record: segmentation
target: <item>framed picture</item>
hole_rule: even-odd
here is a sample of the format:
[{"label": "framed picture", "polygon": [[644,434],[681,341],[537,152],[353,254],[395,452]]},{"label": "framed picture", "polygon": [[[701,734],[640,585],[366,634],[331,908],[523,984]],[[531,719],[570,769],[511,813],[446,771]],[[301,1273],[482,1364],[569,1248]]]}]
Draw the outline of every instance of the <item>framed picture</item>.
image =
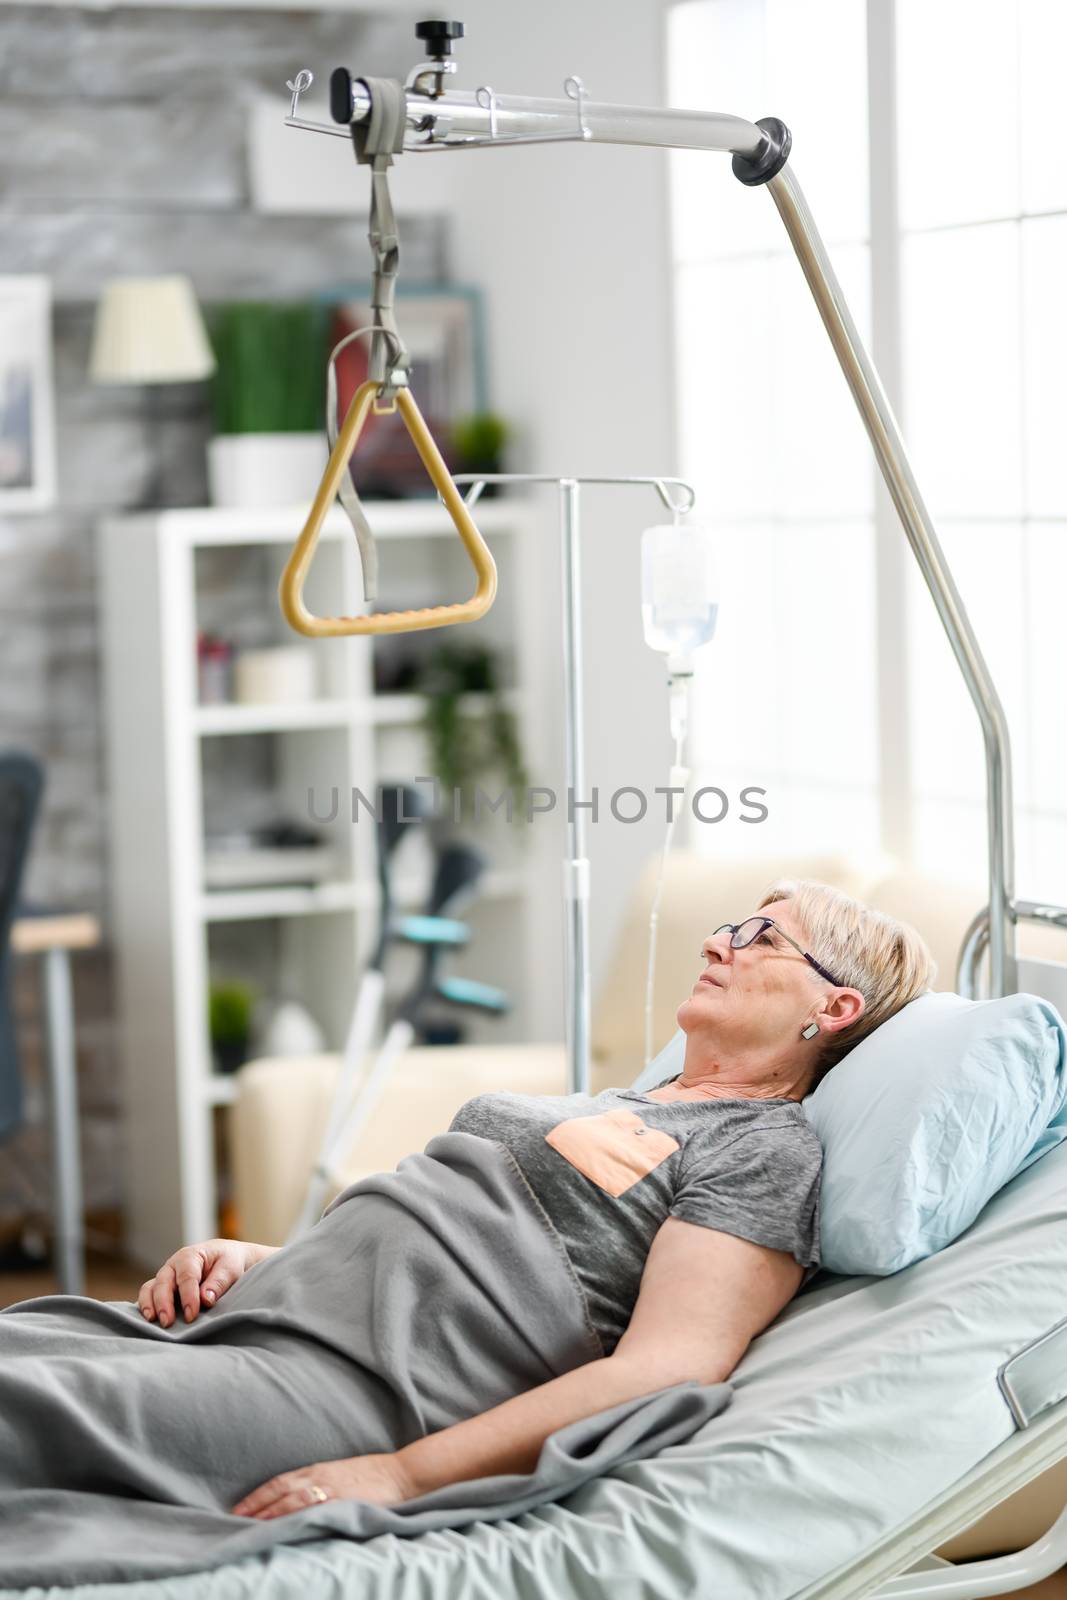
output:
[{"label": "framed picture", "polygon": [[[410,386],[417,403],[448,465],[456,470],[450,434],[455,422],[487,410],[481,295],[474,288],[400,289],[396,301],[396,321],[412,360]],[[361,495],[367,498],[408,498],[434,493],[400,415],[371,413],[358,441],[352,463],[353,478]],[[339,425],[355,391],[367,377],[371,338],[355,340],[337,360]],[[330,344],[331,349],[349,332],[372,324],[369,302],[355,297],[334,302]]]},{"label": "framed picture", "polygon": [[43,509],[55,504],[56,474],[50,280],[43,276],[0,276],[0,511],[26,511]]}]

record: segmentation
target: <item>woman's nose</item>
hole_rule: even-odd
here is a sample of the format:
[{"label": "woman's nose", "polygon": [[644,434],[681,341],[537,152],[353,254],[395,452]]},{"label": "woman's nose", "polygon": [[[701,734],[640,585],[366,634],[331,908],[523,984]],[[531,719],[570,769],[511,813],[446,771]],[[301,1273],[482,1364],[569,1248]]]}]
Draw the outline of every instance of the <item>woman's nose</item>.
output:
[{"label": "woman's nose", "polygon": [[713,960],[717,958],[725,963],[732,959],[732,947],[730,943],[732,936],[731,930],[725,930],[721,933],[713,935],[705,939],[703,949],[705,960]]}]

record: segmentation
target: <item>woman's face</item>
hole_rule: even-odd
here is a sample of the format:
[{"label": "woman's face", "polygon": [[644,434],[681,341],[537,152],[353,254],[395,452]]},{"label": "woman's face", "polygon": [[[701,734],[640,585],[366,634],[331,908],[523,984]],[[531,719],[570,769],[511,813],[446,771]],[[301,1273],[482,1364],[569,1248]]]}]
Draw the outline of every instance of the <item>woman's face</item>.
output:
[{"label": "woman's face", "polygon": [[[705,1043],[728,1058],[743,1056],[755,1061],[774,1058],[800,1041],[801,1031],[820,1009],[822,998],[834,992],[795,948],[779,935],[775,928],[768,928],[751,944],[740,950],[731,947],[729,929],[705,939],[702,949],[705,967],[677,1012],[678,1025],[690,1036],[690,1044]],[[770,916],[807,950],[808,940],[786,900],[745,915]]]}]

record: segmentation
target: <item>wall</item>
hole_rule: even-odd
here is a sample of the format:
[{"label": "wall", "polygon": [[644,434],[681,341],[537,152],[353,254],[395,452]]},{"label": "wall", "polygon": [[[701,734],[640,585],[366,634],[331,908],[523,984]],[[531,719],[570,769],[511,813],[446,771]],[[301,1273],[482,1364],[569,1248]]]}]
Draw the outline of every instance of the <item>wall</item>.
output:
[{"label": "wall", "polygon": [[[164,503],[204,503],[203,448],[209,424],[198,386],[161,391],[162,419],[151,437],[137,391],[93,391],[84,380],[94,296],[109,275],[188,270],[203,299],[302,293],[368,274],[364,218],[339,215],[257,214],[249,194],[247,116],[303,64],[325,76],[333,65],[402,76],[418,56],[410,23],[312,13],[52,8],[6,6],[0,9],[0,178],[9,225],[0,248],[0,271],[49,273],[54,285],[61,502],[52,513],[0,520],[0,742],[28,746],[48,762],[49,792],[29,893],[106,912],[105,771],[100,739],[92,527],[102,514],[137,503],[157,461],[165,468]],[[513,469],[556,473],[669,472],[673,468],[665,158],[653,150],[566,146],[429,158],[399,172],[405,280],[429,282],[447,275],[486,287],[493,405],[516,424]],[[587,492],[583,528],[587,780],[601,791],[601,820],[588,831],[593,874],[593,978],[603,973],[626,898],[640,864],[661,843],[660,821],[625,827],[607,815],[607,799],[618,786],[664,783],[669,759],[662,666],[641,643],[637,535],[659,512],[651,490]],[[564,76],[580,73],[592,98],[661,104],[661,0],[630,4],[624,30],[606,0],[575,7],[544,0],[535,16],[516,0],[470,0],[457,84],[492,83],[500,92],[561,95]],[[89,1207],[119,1202],[111,976],[106,952],[78,962],[77,998]],[[545,625],[537,743],[559,757],[542,779],[563,788],[559,570],[553,499],[547,496],[540,588],[528,598]],[[562,816],[538,828],[545,865],[540,942],[545,952],[535,1003],[542,1037],[559,1037],[562,999],[562,920],[559,895]],[[29,1129],[0,1158],[0,1214],[48,1206],[41,1131]],[[36,1078],[34,974],[22,972],[19,1001],[31,1078]],[[315,135],[291,135],[294,164],[307,163],[306,145],[336,150]],[[448,209],[447,249],[433,214]]]},{"label": "wall", "polygon": [[[665,154],[651,149],[566,144],[426,157],[406,155],[394,165],[392,182],[402,216],[402,272],[412,216],[434,207],[447,209],[450,275],[486,290],[492,403],[515,427],[510,470],[555,474],[671,473],[675,465],[671,364],[670,271]],[[650,812],[644,824],[624,825],[611,819],[607,801],[622,784],[650,789],[666,782],[670,759],[663,666],[642,644],[637,540],[644,525],[661,519],[661,504],[650,488],[586,490],[582,522],[587,788],[600,790],[601,817],[587,832],[593,882],[592,955],[594,990],[609,960],[621,914],[639,867],[662,843],[663,823]],[[501,94],[564,97],[563,80],[573,72],[583,77],[590,99],[663,105],[663,0],[630,0],[624,28],[609,0],[541,0],[535,11],[518,0],[469,0],[456,10],[466,26],[451,86],[468,91],[487,83]],[[555,495],[544,487],[534,494],[544,513],[539,581],[526,598],[545,641],[531,745],[544,754],[536,780],[561,790],[560,809],[534,829],[544,891],[537,906],[541,960],[533,1004],[541,1038],[559,1038],[562,1013],[563,698],[560,569]],[[273,148],[273,184],[291,205],[313,190],[319,204],[343,203],[348,178],[329,139],[278,140]],[[383,71],[379,58],[343,58],[353,70]],[[423,53],[410,34],[402,75]]]},{"label": "wall", "polygon": [[[101,738],[93,526],[102,515],[137,504],[158,465],[164,473],[162,504],[205,504],[204,446],[210,428],[203,385],[173,386],[156,392],[156,417],[149,423],[141,390],[90,387],[86,371],[94,298],[111,275],[188,271],[202,299],[300,296],[368,275],[365,217],[264,216],[255,212],[249,190],[246,124],[254,104],[267,95],[284,111],[286,81],[301,64],[325,75],[337,61],[366,53],[384,72],[403,69],[408,26],[313,13],[189,12],[176,8],[100,10],[0,6],[0,191],[4,210],[0,273],[46,273],[53,282],[59,478],[59,504],[46,514],[0,517],[0,745],[28,748],[47,764],[47,793],[27,888],[32,900],[83,907],[107,918],[106,767]],[[120,1203],[120,1133],[112,978],[107,949],[75,961],[87,1205],[105,1211]],[[0,1220],[19,1212],[49,1214],[47,1143],[40,1122],[39,1011],[35,969],[19,967],[16,1001],[29,1087],[30,1126],[0,1150]],[[414,281],[436,281],[444,269],[439,222],[415,218],[405,230],[405,271]]]},{"label": "wall", "polygon": [[[521,428],[514,469],[556,474],[667,474],[675,469],[670,350],[670,265],[665,154],[651,149],[561,144],[452,156],[452,252],[455,274],[490,282],[490,346],[494,400]],[[661,517],[660,503],[650,488],[586,490],[582,534],[587,783],[600,789],[601,819],[587,830],[592,877],[591,955],[595,990],[610,958],[619,921],[640,866],[662,843],[663,825],[650,811],[644,823],[622,826],[607,811],[607,799],[623,784],[650,790],[666,782],[670,760],[663,664],[642,644],[638,534]],[[622,27],[617,5],[543,0],[532,13],[514,0],[468,0],[461,11],[468,35],[457,49],[462,87],[490,84],[501,94],[563,96],[563,79],[577,73],[593,100],[663,105],[661,0],[629,0]],[[559,640],[560,575],[552,499],[547,500],[542,592],[533,599],[546,619],[543,714],[548,744],[560,752],[556,780],[562,786],[562,673]],[[548,896],[542,910],[547,961],[542,979],[546,1036],[557,1036],[562,974],[560,901]],[[542,836],[549,879],[558,885],[562,827]]]}]

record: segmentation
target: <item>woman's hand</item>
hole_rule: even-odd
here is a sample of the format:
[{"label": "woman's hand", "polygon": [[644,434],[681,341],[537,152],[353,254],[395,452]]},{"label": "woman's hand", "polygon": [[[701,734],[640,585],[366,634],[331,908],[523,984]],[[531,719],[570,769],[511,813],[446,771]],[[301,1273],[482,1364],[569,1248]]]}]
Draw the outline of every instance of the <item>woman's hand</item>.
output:
[{"label": "woman's hand", "polygon": [[315,1464],[278,1475],[257,1488],[232,1508],[232,1514],[266,1520],[303,1510],[326,1500],[358,1500],[377,1505],[392,1505],[413,1497],[414,1489],[397,1454],[371,1454]]},{"label": "woman's hand", "polygon": [[196,1245],[183,1247],[170,1256],[154,1277],[141,1286],[137,1302],[147,1320],[157,1320],[164,1328],[176,1319],[176,1302],[183,1308],[186,1322],[194,1320],[203,1305],[208,1308],[250,1268],[274,1250],[270,1247],[231,1239],[215,1238]]}]

